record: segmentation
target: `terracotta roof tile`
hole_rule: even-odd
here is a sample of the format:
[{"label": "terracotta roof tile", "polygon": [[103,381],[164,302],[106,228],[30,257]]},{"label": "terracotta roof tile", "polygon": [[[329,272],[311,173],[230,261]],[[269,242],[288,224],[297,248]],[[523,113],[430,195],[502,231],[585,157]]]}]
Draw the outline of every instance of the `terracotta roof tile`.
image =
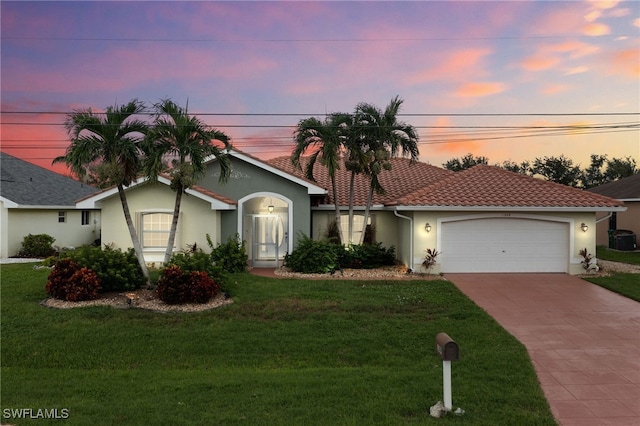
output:
[{"label": "terracotta roof tile", "polygon": [[227,204],[232,205],[237,205],[237,201],[219,194],[197,185],[192,185],[191,190],[198,192],[202,194],[210,197]]},{"label": "terracotta roof tile", "polygon": [[488,207],[593,207],[597,208],[622,207],[622,203],[607,197],[582,190],[508,171],[495,166],[479,165],[457,173],[439,182],[410,193],[398,200],[398,204],[410,206]]},{"label": "terracotta roof tile", "polygon": [[[409,192],[418,190],[426,185],[435,183],[455,173],[420,161],[411,163],[409,159],[401,158],[395,158],[391,160],[392,167],[390,171],[383,171],[379,177],[382,186],[386,191],[384,195],[374,194],[373,201],[374,205],[384,204],[389,205],[395,204],[398,199]],[[349,200],[349,189],[351,174],[342,164],[336,174],[339,204],[347,207]],[[325,167],[316,162],[314,170],[315,183],[329,191],[325,201],[328,205],[334,203],[330,180]],[[364,176],[356,175],[354,186],[354,206],[364,206],[367,200],[369,184],[368,179]],[[268,161],[270,165],[298,177],[305,178],[302,170],[295,169],[291,163],[291,157],[285,156],[275,158]],[[308,159],[304,157],[301,161],[303,171]]]}]

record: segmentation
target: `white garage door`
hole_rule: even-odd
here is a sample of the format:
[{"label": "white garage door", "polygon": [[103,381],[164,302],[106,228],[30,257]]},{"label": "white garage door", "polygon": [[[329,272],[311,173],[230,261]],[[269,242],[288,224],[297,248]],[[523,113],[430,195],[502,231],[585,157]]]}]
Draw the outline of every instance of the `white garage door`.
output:
[{"label": "white garage door", "polygon": [[441,263],[443,272],[566,272],[568,265],[569,228],[567,223],[555,222],[517,218],[484,218],[443,223],[441,230]]}]

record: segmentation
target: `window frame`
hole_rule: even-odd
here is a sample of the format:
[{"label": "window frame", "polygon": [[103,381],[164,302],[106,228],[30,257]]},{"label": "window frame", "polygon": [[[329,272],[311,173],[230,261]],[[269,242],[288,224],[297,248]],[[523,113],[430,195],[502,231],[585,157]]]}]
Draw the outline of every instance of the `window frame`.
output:
[{"label": "window frame", "polygon": [[[173,211],[155,210],[139,212],[139,225],[140,243],[144,251],[162,251],[166,249],[167,244],[170,232],[171,232],[171,225],[173,218]],[[149,229],[145,228],[145,218],[154,215],[162,215],[168,217],[168,223],[159,225],[167,225],[167,229]],[[167,236],[161,239],[164,241],[159,245],[154,244],[146,245],[146,238],[151,235],[155,235],[156,236],[163,235]],[[178,239],[177,231],[173,249],[175,249]]]},{"label": "window frame", "polygon": [[65,211],[58,211],[58,223],[66,223],[67,221],[67,212]]},{"label": "window frame", "polygon": [[87,226],[91,224],[91,211],[89,210],[82,210],[81,213],[81,226]]}]

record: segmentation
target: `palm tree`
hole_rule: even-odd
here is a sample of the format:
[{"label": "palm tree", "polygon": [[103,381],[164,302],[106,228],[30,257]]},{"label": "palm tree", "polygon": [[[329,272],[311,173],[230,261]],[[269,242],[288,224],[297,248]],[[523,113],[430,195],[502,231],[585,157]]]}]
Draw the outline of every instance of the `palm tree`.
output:
[{"label": "palm tree", "polygon": [[[148,135],[145,145],[147,157],[143,170],[151,182],[156,181],[160,173],[166,168],[164,161],[170,157],[172,161],[172,166],[169,172],[171,179],[171,187],[176,193],[173,216],[164,259],[165,264],[169,262],[173,250],[180,211],[182,196],[184,192],[206,173],[206,162],[209,157],[214,156],[218,159],[221,170],[219,181],[224,183],[230,175],[231,167],[229,157],[225,151],[231,148],[230,139],[224,132],[214,129],[209,129],[206,124],[194,116],[189,116],[187,108],[183,108],[177,105],[173,101],[166,99],[155,105],[157,113],[153,129]],[[212,143],[212,139],[222,142],[224,146],[223,151]]]},{"label": "palm tree", "polygon": [[342,113],[332,113],[322,121],[314,117],[300,120],[294,133],[294,140],[296,145],[291,158],[293,166],[302,171],[301,158],[306,151],[313,147],[316,151],[310,156],[305,168],[305,176],[309,179],[316,181],[313,172],[317,160],[326,167],[331,181],[335,211],[335,219],[341,242],[343,240],[341,226],[341,215],[335,176],[340,167],[342,150],[345,145],[346,138],[350,123],[352,119],[351,115]]},{"label": "palm tree", "polygon": [[364,169],[370,180],[370,185],[364,217],[363,229],[360,239],[361,244],[366,230],[374,191],[379,194],[384,194],[384,189],[381,185],[378,176],[382,171],[391,169],[390,159],[400,154],[405,157],[410,156],[412,162],[417,161],[419,153],[417,142],[419,137],[415,128],[396,118],[403,100],[396,96],[382,112],[378,107],[365,103],[357,104],[355,114],[355,127],[364,148],[367,163]]},{"label": "palm tree", "polygon": [[100,170],[99,177],[102,181],[99,186],[112,185],[117,187],[125,218],[139,264],[148,283],[149,276],[139,239],[132,220],[124,188],[134,182],[141,168],[142,154],[140,144],[148,130],[147,123],[131,117],[144,111],[144,104],[135,99],[125,105],[108,107],[104,114],[95,113],[90,109],[76,110],[68,115],[65,124],[71,143],[65,154],[54,159],[53,163],[65,163],[81,179],[98,166]]}]

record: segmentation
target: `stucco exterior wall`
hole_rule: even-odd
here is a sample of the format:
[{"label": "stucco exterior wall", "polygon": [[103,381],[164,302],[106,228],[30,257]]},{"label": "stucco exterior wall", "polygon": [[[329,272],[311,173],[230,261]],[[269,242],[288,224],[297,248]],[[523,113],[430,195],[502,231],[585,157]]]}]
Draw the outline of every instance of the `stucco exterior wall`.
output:
[{"label": "stucco exterior wall", "polygon": [[[181,206],[181,212],[175,244],[177,251],[187,248],[187,244],[191,245],[195,243],[205,251],[210,251],[205,237],[208,233],[214,243],[220,243],[220,213],[211,210],[211,204],[188,194],[183,194]],[[140,232],[140,213],[163,212],[172,213],[175,202],[175,193],[165,184],[144,184],[127,191],[127,199],[134,224],[138,233]],[[124,250],[133,246],[126,223],[119,197],[115,195],[101,202],[103,215],[102,240],[103,244],[112,244],[116,247]],[[145,249],[144,254],[146,262],[162,262],[164,255],[164,249]]]},{"label": "stucco exterior wall", "polygon": [[[198,185],[234,200],[240,200],[253,194],[271,193],[275,196],[280,195],[292,202],[292,235],[289,235],[295,248],[296,237],[299,231],[311,236],[310,197],[306,188],[268,171],[236,158],[232,158],[232,172],[228,183],[219,183],[220,169],[219,164],[215,161],[209,164],[206,176],[198,182]],[[239,220],[237,211],[224,212],[225,217],[221,237],[224,241],[238,233],[243,234],[238,227]],[[241,205],[237,207],[239,211],[243,210]],[[244,215],[251,212],[243,211]]]},{"label": "stucco exterior wall", "polygon": [[[2,206],[0,215],[0,231],[1,249],[0,256],[5,257],[14,256],[19,252],[24,237],[30,234],[47,234],[55,238],[54,246],[63,247],[72,246],[74,247],[91,244],[100,237],[101,215],[99,210],[90,210],[90,223],[86,225],[81,225],[82,210],[66,209],[25,209],[15,208],[7,209]],[[58,215],[60,211],[66,212],[66,220],[63,224],[58,222]]]}]

